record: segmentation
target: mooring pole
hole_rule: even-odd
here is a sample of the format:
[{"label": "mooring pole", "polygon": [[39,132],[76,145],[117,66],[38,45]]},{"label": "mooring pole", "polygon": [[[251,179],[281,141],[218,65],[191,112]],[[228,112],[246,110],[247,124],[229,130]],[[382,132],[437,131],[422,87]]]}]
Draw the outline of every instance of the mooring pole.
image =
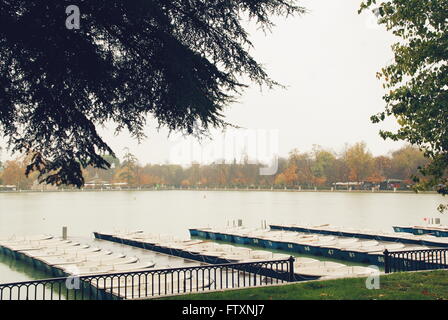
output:
[{"label": "mooring pole", "polygon": [[62,228],[62,236],[63,240],[67,240],[67,228],[68,227],[64,226]]}]

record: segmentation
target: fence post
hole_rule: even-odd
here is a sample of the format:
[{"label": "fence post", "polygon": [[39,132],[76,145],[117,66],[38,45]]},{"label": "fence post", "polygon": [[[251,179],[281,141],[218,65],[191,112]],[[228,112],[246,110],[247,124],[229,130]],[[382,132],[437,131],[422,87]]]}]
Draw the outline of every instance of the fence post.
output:
[{"label": "fence post", "polygon": [[384,254],[384,258],[385,274],[390,273],[390,263],[389,258],[390,258],[388,250],[387,249],[383,252]]},{"label": "fence post", "polygon": [[295,280],[294,271],[294,264],[295,258],[292,256],[290,256],[289,260],[288,258],[289,266],[289,282],[293,282]]}]

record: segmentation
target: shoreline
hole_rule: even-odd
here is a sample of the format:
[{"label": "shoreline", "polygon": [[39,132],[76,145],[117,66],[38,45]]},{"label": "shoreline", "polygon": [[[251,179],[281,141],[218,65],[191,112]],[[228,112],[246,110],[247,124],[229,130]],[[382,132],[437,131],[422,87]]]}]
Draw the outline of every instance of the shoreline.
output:
[{"label": "shoreline", "polygon": [[216,191],[239,192],[291,192],[302,193],[300,192],[309,193],[363,193],[386,194],[392,193],[393,194],[439,194],[435,191],[423,191],[417,192],[410,190],[367,190],[342,190],[320,189],[315,190],[313,189],[294,189],[248,188],[221,188],[223,187],[194,188],[158,187],[152,188],[137,188],[115,189],[93,189],[89,188],[85,189],[70,189],[48,190],[2,190],[0,193],[50,193],[73,192],[107,192],[130,191],[134,192],[138,191],[142,192],[147,191]]}]

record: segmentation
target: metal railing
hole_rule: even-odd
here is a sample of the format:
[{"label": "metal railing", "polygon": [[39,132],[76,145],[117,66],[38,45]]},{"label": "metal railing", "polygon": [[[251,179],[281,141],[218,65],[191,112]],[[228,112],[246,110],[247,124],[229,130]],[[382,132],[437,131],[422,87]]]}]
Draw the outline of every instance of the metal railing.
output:
[{"label": "metal railing", "polygon": [[81,276],[73,276],[22,282],[0,284],[0,300],[104,300],[149,298],[188,293],[203,292],[207,291],[260,286],[264,285],[295,281],[294,270],[294,257],[284,260],[278,260],[242,263],[235,263],[164,269],[159,269],[131,272]]},{"label": "metal railing", "polygon": [[427,249],[425,250],[418,250],[406,251],[390,252],[385,249],[384,253],[385,273],[408,271],[443,269],[448,269],[448,249]]}]

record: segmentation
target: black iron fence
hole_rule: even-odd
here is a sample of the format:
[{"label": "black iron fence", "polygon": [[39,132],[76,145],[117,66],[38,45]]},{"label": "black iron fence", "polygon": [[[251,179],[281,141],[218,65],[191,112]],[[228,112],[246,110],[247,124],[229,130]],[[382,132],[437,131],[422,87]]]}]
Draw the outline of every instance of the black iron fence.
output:
[{"label": "black iron fence", "polygon": [[187,293],[201,292],[234,288],[250,287],[295,281],[294,270],[294,257],[284,260],[278,260],[255,262],[197,266],[180,268],[160,269],[122,273],[103,274],[99,275],[74,276],[4,284],[0,284],[0,300],[87,300],[94,299],[99,300],[148,298]]},{"label": "black iron fence", "polygon": [[434,249],[418,250],[406,251],[392,252],[384,251],[385,273],[408,271],[443,269],[448,269],[448,248],[443,249]]}]

